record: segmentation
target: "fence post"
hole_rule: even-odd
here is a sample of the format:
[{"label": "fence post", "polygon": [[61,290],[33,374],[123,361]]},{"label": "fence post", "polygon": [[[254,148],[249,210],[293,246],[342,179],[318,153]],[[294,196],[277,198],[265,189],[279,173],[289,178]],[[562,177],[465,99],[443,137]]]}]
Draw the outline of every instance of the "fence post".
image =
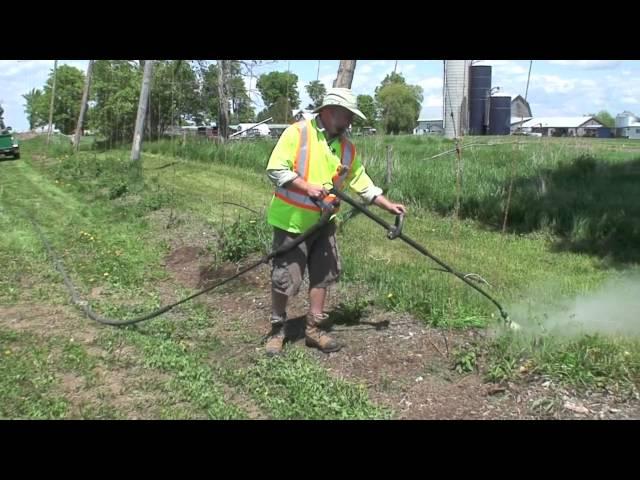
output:
[{"label": "fence post", "polygon": [[385,182],[388,187],[391,184],[392,174],[393,159],[392,150],[393,150],[391,145],[387,145],[387,166]]}]

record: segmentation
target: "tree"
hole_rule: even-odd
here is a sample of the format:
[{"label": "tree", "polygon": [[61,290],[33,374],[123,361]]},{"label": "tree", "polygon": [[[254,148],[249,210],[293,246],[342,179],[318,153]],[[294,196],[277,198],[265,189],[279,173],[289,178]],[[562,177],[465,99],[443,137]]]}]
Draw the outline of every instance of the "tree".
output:
[{"label": "tree", "polygon": [[274,123],[284,123],[291,122],[293,116],[292,111],[287,101],[286,97],[279,97],[273,105],[263,110],[258,114],[257,121],[259,122],[265,120],[270,117],[272,117]]},{"label": "tree", "polygon": [[87,116],[86,113],[88,106],[89,93],[94,60],[89,60],[86,73],[85,82],[78,120],[76,128],[74,140],[73,141],[76,152],[79,148],[81,136],[83,134]]},{"label": "tree", "polygon": [[231,114],[230,121],[233,123],[247,123],[254,122],[255,112],[246,88],[242,74],[241,64],[238,60],[228,62],[228,68],[229,68],[227,81],[229,98],[231,105]]},{"label": "tree", "polygon": [[308,110],[313,110],[321,106],[324,97],[326,93],[326,88],[322,82],[315,80],[306,85],[305,88],[307,92],[313,103],[307,106]]},{"label": "tree", "polygon": [[615,118],[607,111],[603,110],[599,112],[597,113],[599,114],[589,114],[591,115],[588,115],[593,117],[600,122],[606,127],[611,128],[615,127]]},{"label": "tree", "polygon": [[357,95],[357,105],[359,110],[367,117],[366,121],[362,120],[359,116],[354,116],[354,120],[353,125],[360,128],[367,126],[371,126],[375,124],[377,119],[376,112],[376,107],[375,103],[374,98],[369,95]]},{"label": "tree", "polygon": [[[289,72],[282,72],[274,71],[267,74],[262,74],[258,79],[256,86],[259,91],[267,111],[273,110],[280,119],[280,113],[288,108],[289,112],[293,108],[298,108],[300,103],[299,94],[297,88],[298,76]],[[288,116],[281,121],[288,121],[292,117]],[[285,99],[280,101],[279,105],[275,107],[279,99]],[[286,109],[283,102],[289,102]]]},{"label": "tree", "polygon": [[227,93],[228,88],[227,81],[228,71],[227,60],[220,60],[217,62],[218,66],[218,90],[219,100],[218,133],[219,137],[226,140],[228,138],[229,114],[229,101]]},{"label": "tree", "polygon": [[42,90],[34,88],[27,93],[22,95],[26,102],[24,105],[27,118],[30,130],[37,128],[46,124],[47,112],[46,114],[47,105]]},{"label": "tree", "polygon": [[139,98],[136,120],[131,153],[131,162],[136,166],[134,173],[139,177],[141,173],[140,158],[140,153],[144,131],[145,122],[149,103],[149,96],[153,72],[153,66],[154,62],[151,60],[145,60],[144,67],[143,76]]},{"label": "tree", "polygon": [[149,106],[149,128],[152,136],[159,138],[169,125],[176,123],[185,116],[194,116],[202,109],[199,83],[198,78],[190,62],[183,60],[175,60],[173,61],[155,61]]},{"label": "tree", "polygon": [[403,132],[410,133],[413,129],[418,119],[421,108],[421,104],[423,99],[421,87],[392,82],[380,88],[377,93],[379,105],[381,112],[382,124],[387,134],[391,133],[396,134]]},{"label": "tree", "polygon": [[90,124],[102,136],[111,143],[120,142],[129,142],[132,138],[139,100],[142,72],[136,62],[124,60],[98,60],[94,63],[93,72],[91,99],[95,102],[95,106],[91,109],[91,117]]},{"label": "tree", "polygon": [[[69,134],[74,131],[79,114],[84,85],[84,73],[77,68],[67,65],[62,65],[57,68],[55,94],[52,122],[63,134]],[[49,106],[51,99],[54,73],[52,69],[42,92],[34,89],[22,97],[27,100],[26,111],[32,129],[47,122]]]},{"label": "tree", "polygon": [[[236,60],[227,61],[227,93],[230,106],[231,114],[229,119],[231,123],[241,123],[252,122],[255,116],[255,112],[249,96],[245,86],[242,72],[243,62]],[[200,66],[201,87],[200,94],[201,99],[200,103],[202,111],[197,114],[194,119],[198,124],[206,117],[212,119],[217,119],[219,115],[219,100],[218,81],[219,69],[217,64],[212,64],[206,65],[202,62],[198,62]]]},{"label": "tree", "polygon": [[382,81],[380,85],[376,87],[374,95],[377,102],[379,99],[379,93],[381,89],[388,85],[393,84],[407,84],[402,74],[397,73],[393,72],[387,75]]}]

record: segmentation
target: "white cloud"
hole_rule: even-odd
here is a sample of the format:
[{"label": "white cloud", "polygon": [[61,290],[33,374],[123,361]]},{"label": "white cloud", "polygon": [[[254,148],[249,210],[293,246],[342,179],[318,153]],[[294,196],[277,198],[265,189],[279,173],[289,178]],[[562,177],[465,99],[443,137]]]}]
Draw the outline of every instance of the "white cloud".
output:
[{"label": "white cloud", "polygon": [[567,93],[575,89],[576,81],[572,79],[568,79],[562,78],[556,75],[532,75],[531,80],[531,87],[534,88],[542,89],[547,93]]},{"label": "white cloud", "polygon": [[622,102],[626,104],[639,104],[640,102],[637,98],[630,96],[626,96],[621,98]]},{"label": "white cloud", "polygon": [[353,90],[359,90],[367,88],[371,82],[371,75],[360,72],[355,74],[353,78],[352,87]]},{"label": "white cloud", "polygon": [[300,102],[300,106],[298,107],[304,109],[311,103],[311,99],[309,96],[305,87],[305,85],[309,82],[299,81],[297,83],[297,87],[299,94]]},{"label": "white cloud", "polygon": [[322,75],[319,80],[324,84],[326,88],[331,88],[336,77],[336,73],[335,72],[330,74],[324,75]]},{"label": "white cloud", "polygon": [[417,65],[415,64],[409,64],[405,65],[399,62],[398,67],[398,72],[403,74],[408,74],[416,69]]},{"label": "white cloud", "polygon": [[580,80],[580,84],[585,87],[597,87],[597,82],[593,80],[589,79],[583,79],[585,80]]},{"label": "white cloud", "polygon": [[442,90],[443,86],[443,78],[438,76],[439,77],[428,77],[418,81],[417,84],[422,87],[424,92],[429,92],[435,90]]},{"label": "white cloud", "polygon": [[548,63],[554,65],[570,66],[583,69],[605,69],[614,68],[620,65],[622,61],[616,60],[549,60]]},{"label": "white cloud", "polygon": [[526,67],[522,65],[517,61],[511,60],[481,60],[483,61],[474,62],[474,65],[487,65],[492,67],[492,74],[497,74],[502,76],[507,75],[517,75],[526,74],[528,71],[528,64]]},{"label": "white cloud", "polygon": [[442,107],[443,99],[442,95],[438,95],[434,94],[435,95],[430,95],[426,96],[423,102],[423,108],[426,107],[435,107],[440,108]]},{"label": "white cloud", "polygon": [[357,65],[357,67],[356,71],[360,74],[368,74],[372,72],[373,70],[373,66],[369,63],[368,63],[361,65]]},{"label": "white cloud", "polygon": [[374,61],[370,64],[374,67],[387,67],[391,66],[391,61],[387,60],[377,60],[375,61]]}]

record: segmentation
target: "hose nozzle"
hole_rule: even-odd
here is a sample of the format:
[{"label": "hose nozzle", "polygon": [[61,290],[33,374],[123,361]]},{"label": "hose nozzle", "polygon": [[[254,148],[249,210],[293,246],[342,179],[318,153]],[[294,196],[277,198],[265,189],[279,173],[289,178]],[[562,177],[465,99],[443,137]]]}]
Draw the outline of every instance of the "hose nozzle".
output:
[{"label": "hose nozzle", "polygon": [[511,320],[507,312],[503,310],[500,311],[500,312],[503,319],[508,328],[517,331],[521,329],[521,326],[517,323]]}]

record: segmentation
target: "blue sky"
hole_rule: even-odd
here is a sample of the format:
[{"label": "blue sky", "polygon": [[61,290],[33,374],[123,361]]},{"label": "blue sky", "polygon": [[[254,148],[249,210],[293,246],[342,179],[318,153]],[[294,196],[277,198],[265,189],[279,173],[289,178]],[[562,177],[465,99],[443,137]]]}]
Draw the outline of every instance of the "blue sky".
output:
[{"label": "blue sky", "polygon": [[[640,115],[640,61],[594,60],[534,60],[532,69],[528,97],[534,116],[578,116],[607,109],[613,116],[627,109]],[[54,61],[50,60],[0,60],[0,100],[5,110],[5,122],[19,132],[28,128],[21,95],[33,88],[42,88]],[[403,74],[409,83],[419,85],[425,90],[421,118],[442,118],[442,82],[443,60],[399,60],[396,70]],[[529,60],[483,60],[484,64],[492,65],[492,85],[501,87],[503,92],[514,95],[525,93],[529,64]],[[282,60],[255,68],[253,81],[245,79],[247,86],[254,89],[257,75],[274,70],[284,71],[288,69],[299,76],[298,88],[304,108],[310,101],[303,86],[316,79],[318,72],[318,60]],[[383,78],[394,69],[395,60],[358,60],[356,71],[352,88],[356,94],[372,94]],[[339,60],[321,60],[319,78],[328,88],[336,76]],[[86,71],[87,60],[60,60],[59,64],[70,64]],[[256,112],[262,108],[259,94],[253,90],[252,97],[256,103]]]}]

